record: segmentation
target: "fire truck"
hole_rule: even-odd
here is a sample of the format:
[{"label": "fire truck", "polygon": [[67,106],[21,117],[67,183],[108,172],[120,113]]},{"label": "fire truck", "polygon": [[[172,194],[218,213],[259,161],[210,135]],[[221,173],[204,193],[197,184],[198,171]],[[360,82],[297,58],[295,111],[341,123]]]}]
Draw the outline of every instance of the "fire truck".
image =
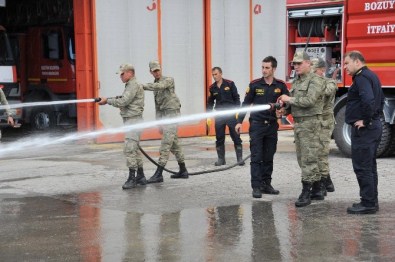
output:
[{"label": "fire truck", "polygon": [[[46,102],[62,100],[72,100],[76,98],[75,56],[72,8],[72,0],[58,1],[51,1],[47,0],[35,1],[20,0],[7,2],[7,10],[4,21],[7,25],[9,33],[10,46],[15,59],[16,70],[20,91],[14,95],[19,102]],[[75,104],[61,105],[28,107],[18,110],[22,113],[21,122],[30,124],[35,130],[45,130],[60,125],[76,125],[77,110]],[[8,92],[8,97],[14,93]]]},{"label": "fire truck", "polygon": [[395,153],[395,76],[395,1],[357,0],[309,0],[287,0],[287,11],[288,35],[287,46],[288,71],[287,79],[290,84],[295,75],[290,62],[295,52],[303,49],[312,57],[320,57],[327,61],[328,67],[326,76],[336,80],[339,88],[334,109],[336,123],[333,137],[340,151],[349,157],[351,153],[351,127],[344,122],[348,88],[352,82],[351,77],[345,74],[343,67],[343,58],[346,51],[357,50],[362,52],[367,62],[367,66],[377,74],[380,78],[385,96],[385,102],[383,115],[381,119],[383,130],[381,141],[377,152],[377,156],[388,156]]}]

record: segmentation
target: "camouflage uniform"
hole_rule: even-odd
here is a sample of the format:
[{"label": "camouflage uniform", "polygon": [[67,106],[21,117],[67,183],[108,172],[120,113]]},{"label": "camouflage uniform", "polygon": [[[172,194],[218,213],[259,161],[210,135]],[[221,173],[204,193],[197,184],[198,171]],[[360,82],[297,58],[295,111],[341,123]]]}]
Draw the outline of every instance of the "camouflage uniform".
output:
[{"label": "camouflage uniform", "polygon": [[[132,77],[129,81],[125,83],[125,89],[121,97],[113,98],[108,98],[107,103],[115,107],[120,108],[120,114],[122,117],[125,125],[131,125],[142,121],[142,115],[144,107],[144,91],[141,85],[137,81],[135,77]],[[129,168],[135,170],[138,168],[143,167],[143,163],[142,159],[141,154],[138,147],[140,139],[140,131],[130,131],[125,134],[124,151],[126,159],[126,163]]]},{"label": "camouflage uniform", "polygon": [[294,133],[296,150],[298,163],[302,171],[302,182],[312,183],[321,179],[318,164],[318,155],[320,148],[319,134],[321,130],[322,113],[323,107],[322,95],[323,79],[312,72],[307,74],[297,76],[292,85],[290,92],[291,99],[289,103],[294,120]]},{"label": "camouflage uniform", "polygon": [[[159,79],[158,79],[153,83],[148,83],[143,85],[144,90],[154,91],[156,114],[156,119],[170,118],[174,118],[180,116],[180,109],[181,105],[179,99],[175,93],[175,85],[173,77],[167,77],[163,76]],[[183,152],[178,140],[177,129],[177,124],[170,124],[168,125],[162,126],[162,132],[163,134],[161,142],[160,152],[160,156],[158,164],[163,167],[167,164],[169,157],[170,151],[174,154],[176,158],[178,163],[184,163],[185,160]]]},{"label": "camouflage uniform", "polygon": [[334,117],[334,113],[333,109],[336,92],[338,88],[336,83],[333,79],[324,78],[323,101],[323,108],[321,126],[321,131],[319,136],[320,140],[321,147],[319,153],[318,161],[320,173],[323,178],[327,178],[329,174],[329,168],[328,157],[330,149],[329,145],[330,145],[331,138],[334,127],[335,122]]},{"label": "camouflage uniform", "polygon": [[[8,102],[4,93],[2,89],[0,89],[0,104],[3,105],[8,105]],[[5,108],[6,114],[7,116],[11,116],[12,113],[11,112],[9,108]]]}]

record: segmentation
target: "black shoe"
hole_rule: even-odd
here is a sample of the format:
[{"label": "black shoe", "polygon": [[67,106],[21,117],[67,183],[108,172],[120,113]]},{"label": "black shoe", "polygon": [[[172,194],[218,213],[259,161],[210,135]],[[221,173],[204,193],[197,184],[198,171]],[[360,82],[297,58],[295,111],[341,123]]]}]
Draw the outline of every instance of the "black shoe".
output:
[{"label": "black shoe", "polygon": [[171,175],[171,178],[176,179],[180,179],[178,178],[184,179],[188,179],[189,177],[189,176],[188,172],[185,166],[185,163],[179,163],[179,165],[180,169],[178,173],[176,174]]},{"label": "black shoe", "polygon": [[321,184],[321,180],[317,181],[316,181],[312,184],[312,188],[310,198],[312,200],[324,200],[324,192],[322,191]]},{"label": "black shoe", "polygon": [[146,185],[147,183],[147,181],[145,177],[144,172],[142,167],[141,167],[137,169],[136,184],[139,185]]},{"label": "black shoe", "polygon": [[362,203],[356,203],[358,204],[353,204],[352,207],[347,208],[347,213],[350,214],[375,214],[376,212],[376,208],[375,206],[371,207],[366,207],[361,204]]},{"label": "black shoe", "polygon": [[335,190],[334,185],[331,179],[330,175],[328,175],[325,179],[325,183],[324,181],[325,187],[327,192],[334,192]]},{"label": "black shoe", "polygon": [[298,207],[303,207],[311,204],[310,193],[311,185],[312,187],[311,183],[306,182],[302,182],[303,184],[303,188],[301,193],[297,201],[295,202],[295,206]]},{"label": "black shoe", "polygon": [[150,178],[148,179],[147,183],[160,183],[164,181],[162,173],[164,168],[165,167],[159,166],[156,171],[154,175]]},{"label": "black shoe", "polygon": [[260,189],[263,194],[268,194],[277,195],[281,192],[279,190],[275,190],[272,186],[271,184],[264,184]]},{"label": "black shoe", "polygon": [[260,189],[258,188],[253,188],[253,190],[252,194],[253,198],[262,198],[262,193]]},{"label": "black shoe", "polygon": [[129,169],[129,176],[127,180],[122,187],[122,189],[131,189],[136,187],[136,181],[135,174],[135,170],[131,169]]},{"label": "black shoe", "polygon": [[[375,207],[376,211],[379,211],[379,205],[377,201],[375,204]],[[352,207],[358,207],[356,206],[361,205],[360,201],[359,203],[354,203],[353,202]]]}]

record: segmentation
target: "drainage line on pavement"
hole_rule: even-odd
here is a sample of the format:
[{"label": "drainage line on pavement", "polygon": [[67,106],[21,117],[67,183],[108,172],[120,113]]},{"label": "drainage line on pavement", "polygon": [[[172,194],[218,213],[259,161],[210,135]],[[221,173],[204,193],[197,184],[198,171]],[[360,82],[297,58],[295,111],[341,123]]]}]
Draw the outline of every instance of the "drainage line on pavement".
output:
[{"label": "drainage line on pavement", "polygon": [[[212,169],[203,171],[194,172],[190,173],[188,172],[189,175],[198,175],[215,172],[228,170],[236,166],[239,166],[239,163],[242,163],[249,159],[251,155],[247,155],[241,162],[236,162],[235,164],[229,165],[225,167]],[[150,157],[139,145],[139,149],[146,158],[152,163],[158,167],[160,166],[157,162]],[[176,174],[179,172],[172,171],[164,167],[164,170],[172,174]]]}]

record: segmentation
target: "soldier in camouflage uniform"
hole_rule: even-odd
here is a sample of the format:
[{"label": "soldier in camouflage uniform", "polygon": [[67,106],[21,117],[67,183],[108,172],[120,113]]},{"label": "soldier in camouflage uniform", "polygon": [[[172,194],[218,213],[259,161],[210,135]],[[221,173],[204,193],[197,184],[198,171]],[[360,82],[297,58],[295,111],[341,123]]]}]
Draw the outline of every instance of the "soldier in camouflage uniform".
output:
[{"label": "soldier in camouflage uniform", "polygon": [[303,189],[298,199],[295,203],[296,207],[302,207],[310,204],[312,200],[323,200],[324,196],[321,187],[321,177],[318,165],[318,155],[320,148],[319,134],[321,130],[322,114],[323,107],[322,94],[323,86],[324,82],[322,78],[311,72],[311,62],[307,53],[303,52],[296,52],[292,61],[297,75],[290,90],[290,96],[284,95],[280,96],[279,101],[286,104],[287,113],[292,113],[294,120],[294,133],[296,150],[298,163],[302,171],[302,179]]},{"label": "soldier in camouflage uniform", "polygon": [[[142,115],[144,108],[144,91],[140,83],[138,83],[135,77],[135,70],[133,66],[129,64],[124,64],[120,66],[118,73],[123,83],[125,83],[125,88],[122,96],[111,98],[101,97],[100,105],[108,104],[118,108],[120,108],[120,114],[122,117],[125,125],[132,125],[142,121]],[[124,189],[130,189],[136,187],[136,185],[146,185],[147,182],[143,170],[143,163],[140,151],[139,152],[140,131],[130,131],[125,134],[124,150],[124,154],[126,158],[126,163],[129,170],[129,177],[122,187]],[[136,175],[136,168],[137,170],[137,178]]]},{"label": "soldier in camouflage uniform", "polygon": [[[162,76],[161,66],[158,61],[151,61],[149,64],[150,71],[155,79],[154,83],[143,84],[143,90],[154,91],[156,114],[157,119],[168,118],[174,118],[179,116],[181,104],[179,99],[175,93],[175,87],[174,78]],[[174,154],[177,160],[180,169],[178,173],[170,176],[173,178],[182,178],[187,179],[189,175],[185,165],[184,155],[178,139],[177,130],[177,124],[170,124],[161,127],[162,137],[160,151],[160,157],[158,162],[159,166],[153,176],[148,181],[148,183],[158,183],[163,182],[163,170],[169,158],[170,152]]]},{"label": "soldier in camouflage uniform", "polygon": [[[14,126],[14,120],[12,116],[12,114],[9,108],[5,108],[6,113],[7,117],[7,122],[10,126]],[[3,105],[8,105],[8,102],[4,93],[2,89],[0,87],[0,104]],[[0,128],[0,130],[0,140],[1,138],[1,134],[2,132]]]},{"label": "soldier in camouflage uniform", "polygon": [[313,70],[316,74],[324,79],[325,83],[323,91],[323,100],[322,125],[322,129],[320,133],[320,140],[321,148],[319,151],[319,158],[318,160],[321,177],[322,186],[324,191],[333,192],[335,189],[332,181],[330,177],[329,165],[328,158],[330,149],[329,145],[330,145],[331,138],[335,123],[334,116],[334,104],[336,92],[338,88],[335,80],[325,77],[326,67],[326,63],[323,59],[319,58],[312,59]]}]

